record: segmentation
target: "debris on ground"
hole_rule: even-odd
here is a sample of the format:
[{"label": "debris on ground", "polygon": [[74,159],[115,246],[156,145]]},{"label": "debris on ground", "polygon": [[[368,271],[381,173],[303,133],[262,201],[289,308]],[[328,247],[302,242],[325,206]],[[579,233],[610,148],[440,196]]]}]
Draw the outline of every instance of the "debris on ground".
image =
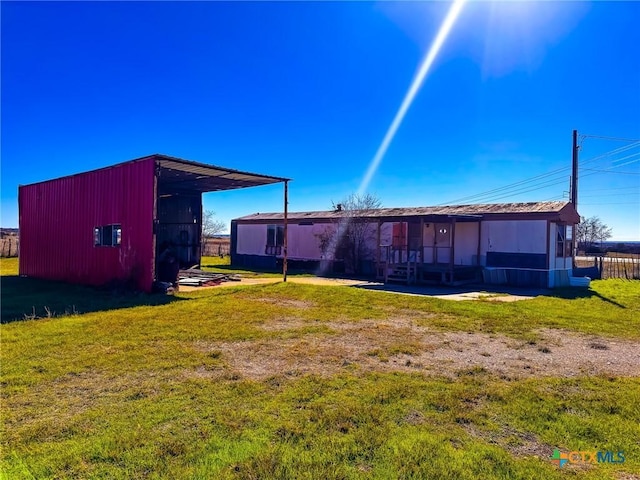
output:
[{"label": "debris on ground", "polygon": [[208,272],[195,268],[190,268],[185,270],[180,270],[178,276],[178,285],[194,287],[209,286],[216,286],[223,282],[234,281],[240,281],[241,277],[237,274],[229,274]]}]

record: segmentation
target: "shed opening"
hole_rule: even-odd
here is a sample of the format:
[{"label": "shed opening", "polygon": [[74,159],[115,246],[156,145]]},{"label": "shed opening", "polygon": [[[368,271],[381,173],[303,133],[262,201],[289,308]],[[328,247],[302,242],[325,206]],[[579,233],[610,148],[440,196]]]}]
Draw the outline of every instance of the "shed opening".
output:
[{"label": "shed opening", "polygon": [[[162,155],[156,155],[156,206],[154,218],[155,252],[155,279],[162,281],[175,281],[179,268],[200,267],[202,251],[202,230],[203,214],[202,193],[251,187],[289,181],[288,179],[257,174],[204,164]],[[284,236],[283,225],[273,233],[273,247],[279,250],[273,254],[281,254],[283,250]]]}]

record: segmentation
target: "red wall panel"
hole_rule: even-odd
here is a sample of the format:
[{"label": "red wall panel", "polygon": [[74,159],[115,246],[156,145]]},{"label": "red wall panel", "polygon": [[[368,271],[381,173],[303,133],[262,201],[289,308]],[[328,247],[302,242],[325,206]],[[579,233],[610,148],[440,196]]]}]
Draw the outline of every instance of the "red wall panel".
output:
[{"label": "red wall panel", "polygon": [[[153,246],[153,235],[155,159],[151,158],[126,163],[103,169],[25,186],[19,187],[19,215],[21,248],[19,261],[20,275],[92,285],[101,285],[113,280],[127,281],[131,279],[140,290],[149,291],[153,280],[154,253]],[[94,227],[111,224],[122,224],[122,245],[115,247],[94,247]]]}]

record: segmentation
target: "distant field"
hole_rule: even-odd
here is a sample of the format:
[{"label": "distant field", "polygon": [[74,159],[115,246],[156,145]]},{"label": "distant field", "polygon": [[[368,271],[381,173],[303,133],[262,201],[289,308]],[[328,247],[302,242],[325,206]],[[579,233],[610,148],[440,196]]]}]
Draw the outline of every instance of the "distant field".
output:
[{"label": "distant field", "polygon": [[[555,296],[510,303],[483,301],[457,302],[340,287],[282,284],[212,289],[174,296],[123,294],[16,277],[15,259],[1,259],[2,315],[23,318],[34,309],[40,318],[55,309],[58,317],[14,322],[2,325],[2,383],[1,466],[4,478],[188,478],[289,479],[293,478],[582,479],[631,479],[640,477],[640,359],[640,282],[619,280],[595,281],[589,291],[561,290]],[[555,449],[624,451],[625,463],[568,465],[559,470],[549,459]]]},{"label": "distant field", "polygon": [[0,238],[0,257],[17,257],[19,253],[19,237],[15,235],[7,235]]},{"label": "distant field", "polygon": [[[203,251],[203,255],[210,256],[228,256],[230,253],[230,240],[227,236],[223,238],[211,238],[206,240]],[[0,240],[0,257],[17,257],[19,253],[19,237],[16,235],[4,235]]]},{"label": "distant field", "polygon": [[226,256],[230,255],[230,237],[225,237],[221,238],[207,238],[204,244],[203,255],[208,256]]}]

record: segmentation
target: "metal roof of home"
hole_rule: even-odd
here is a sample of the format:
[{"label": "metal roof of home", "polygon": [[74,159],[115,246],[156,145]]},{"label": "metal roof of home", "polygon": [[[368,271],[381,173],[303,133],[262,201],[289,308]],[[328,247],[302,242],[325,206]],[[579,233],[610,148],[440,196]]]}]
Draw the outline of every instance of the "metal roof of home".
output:
[{"label": "metal roof of home", "polygon": [[[577,213],[570,202],[556,201],[554,202],[538,202],[487,204],[420,207],[384,208],[363,211],[358,217],[373,219],[389,218],[398,219],[414,217],[436,217],[465,218],[472,219],[509,216],[523,216],[539,218],[556,217],[565,217],[568,221],[575,220]],[[328,221],[341,218],[347,215],[344,211],[327,211],[289,212],[288,221]],[[253,222],[260,223],[266,221],[275,221],[283,219],[283,213],[256,213],[235,219],[241,222]]]},{"label": "metal roof of home", "polygon": [[232,169],[183,159],[160,154],[150,156],[155,158],[159,168],[159,193],[172,193],[177,191],[206,192],[243,188],[289,181],[288,178],[265,175]]}]

